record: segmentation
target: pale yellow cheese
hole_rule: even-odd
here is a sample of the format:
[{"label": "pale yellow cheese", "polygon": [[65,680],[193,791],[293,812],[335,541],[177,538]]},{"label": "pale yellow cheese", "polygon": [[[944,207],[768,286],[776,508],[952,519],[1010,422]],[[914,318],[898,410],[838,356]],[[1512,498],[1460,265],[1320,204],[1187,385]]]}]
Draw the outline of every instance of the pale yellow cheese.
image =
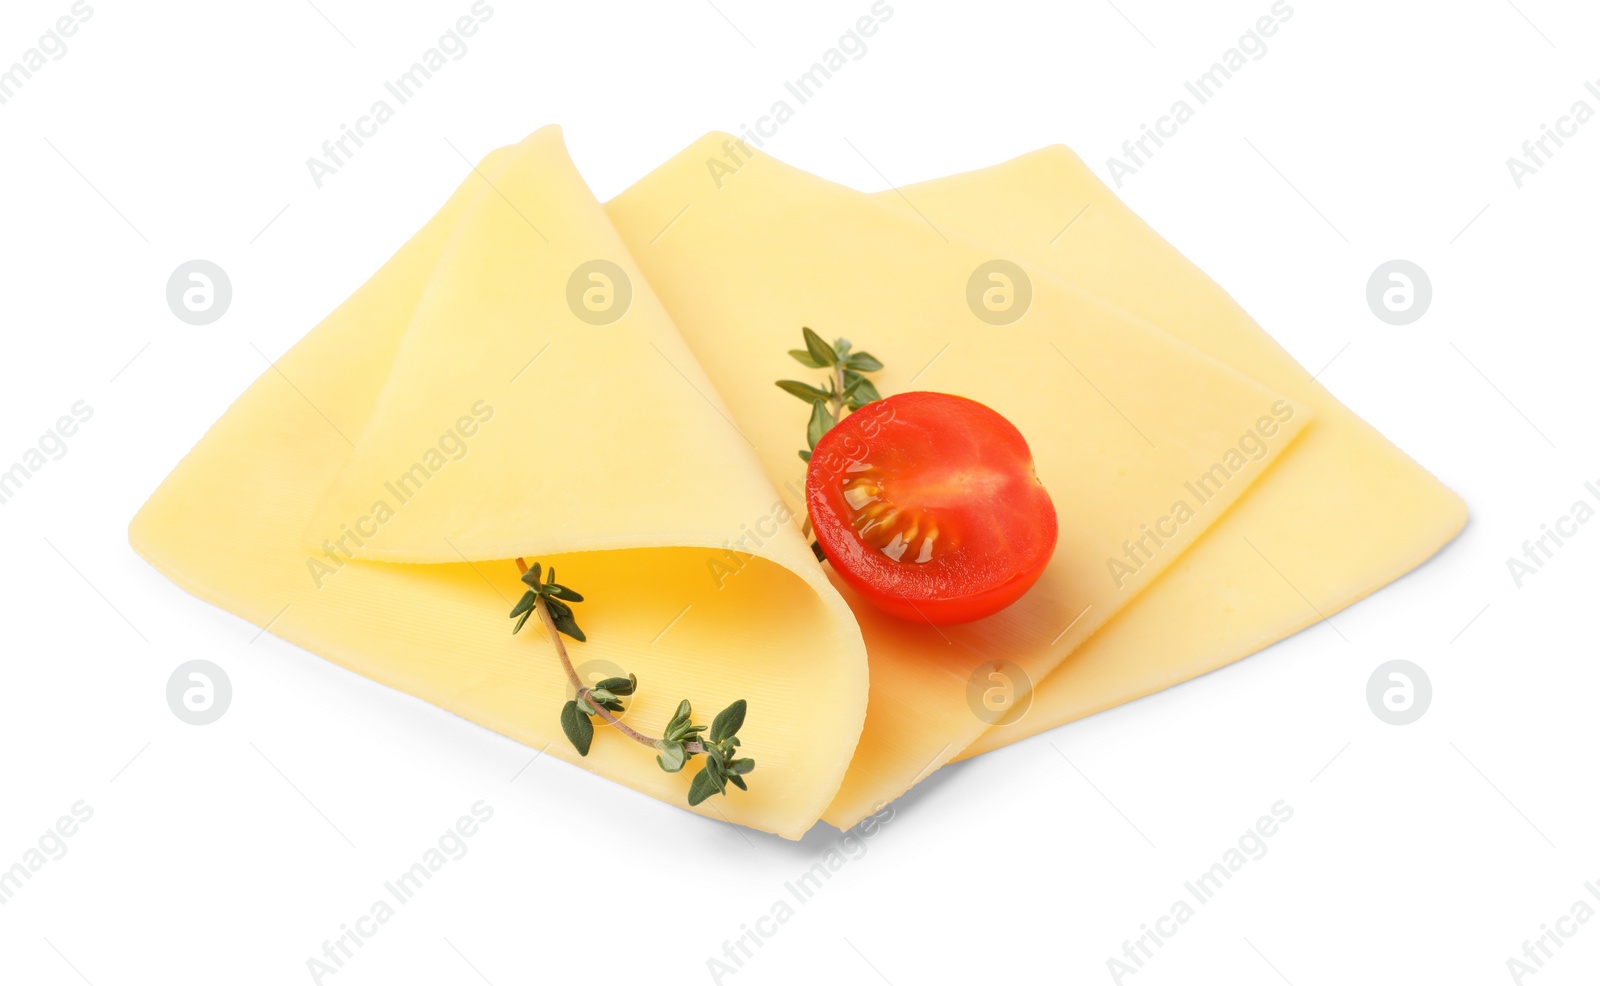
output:
[{"label": "pale yellow cheese", "polygon": [[[745,747],[761,763],[749,792],[711,801],[700,812],[797,838],[819,814],[845,827],[971,746],[978,750],[1180,680],[1304,622],[1285,602],[1237,619],[1233,587],[1266,593],[1219,544],[1241,515],[1259,518],[1250,540],[1337,552],[1286,506],[1259,509],[1250,484],[1277,490],[1326,414],[1341,418],[1338,466],[1416,494],[1415,513],[1457,502],[1318,388],[1213,287],[1057,151],[917,189],[911,200],[876,201],[762,158],[728,161],[722,134],[701,140],[608,206],[611,228],[549,129],[486,160],[439,215],[366,286],[258,381],[163,485],[132,526],[135,546],[183,586],[337,662],[576,763],[555,722],[565,684],[538,630],[512,639],[501,616],[520,591],[511,557],[539,556],[591,597],[578,611],[593,643],[572,645],[576,661],[609,661],[639,674],[645,686],[628,716],[640,729],[658,729],[678,697],[691,696],[705,716],[738,696],[751,700]],[[853,339],[885,360],[881,390],[951,390],[996,406],[1027,435],[1062,518],[1062,544],[1043,581],[1020,605],[977,625],[939,629],[892,620],[829,586],[788,516],[799,505],[805,408],[770,383],[808,373],[787,359],[801,324]],[[1396,510],[1387,553],[1374,533],[1323,588],[1382,583],[1454,533],[1446,517],[1414,540],[1391,536],[1414,518]],[[1010,325],[986,324],[967,304],[971,272],[996,257],[1021,261],[1034,290],[1028,313]],[[602,729],[585,768],[678,804],[689,778],[660,773],[649,753]],[[597,258],[619,265],[634,297],[625,315],[602,326],[583,321],[567,306],[572,271]],[[1041,684],[1022,723],[987,731],[971,685],[1002,659]],[[1078,194],[1103,196],[1078,224],[1113,216],[1069,262],[1021,243]],[[1185,628],[1187,647],[1171,647],[1169,610]],[[1331,452],[1303,468],[1325,483]],[[1121,309],[1168,327],[1179,342]]]},{"label": "pale yellow cheese", "polygon": [[[691,698],[703,723],[737,697],[749,702],[743,750],[759,762],[748,791],[710,800],[698,812],[798,839],[833,797],[860,734],[867,692],[864,643],[849,610],[823,577],[796,525],[773,520],[779,497],[573,167],[553,127],[484,160],[434,219],[355,295],[262,375],[180,464],[132,522],[134,548],[183,587],[346,667],[667,802],[682,805],[692,772],[664,774],[650,752],[601,727],[589,758],[580,759],[558,729],[567,683],[537,623],[514,638],[506,615],[521,591],[513,556],[539,558],[590,599],[575,608],[591,643],[570,643],[575,663],[611,662],[642,681],[627,721],[657,734],[680,698]],[[567,305],[567,282],[576,267],[597,258],[618,264],[633,284],[627,315],[609,325],[588,324]],[[772,531],[733,574],[716,575],[744,524]]]},{"label": "pale yellow cheese", "polygon": [[969,747],[964,756],[982,752],[1203,674],[1330,616],[1422,563],[1457,534],[1467,519],[1463,501],[1344,406],[1300,366],[1221,289],[1127,208],[1069,149],[1053,146],[993,168],[929,182],[879,196],[890,207],[917,211],[992,244],[1002,254],[1077,284],[1315,410],[1315,420],[1249,493],[1125,610],[1078,649],[1033,691],[1031,710],[1014,723],[994,727]]},{"label": "pale yellow cheese", "polygon": [[[887,364],[875,377],[883,394],[918,389],[953,392],[986,403],[1004,414],[1027,438],[1061,521],[1060,545],[1039,584],[1015,606],[976,624],[940,628],[887,617],[840,585],[860,621],[871,664],[872,693],[861,747],[825,820],[845,828],[903,792],[981,735],[988,724],[970,700],[974,677],[986,684],[995,661],[1012,660],[1037,681],[1135,596],[1236,500],[1311,419],[1312,412],[1075,288],[1035,273],[1030,308],[1012,324],[989,324],[968,304],[972,273],[997,255],[952,229],[759,155],[727,157],[732,138],[714,133],[695,143],[607,205],[608,213],[777,486],[799,490],[806,407],[772,385],[777,378],[809,378],[787,355],[805,324],[828,338],[846,336]],[[1237,450],[1263,419],[1273,420],[1272,436],[1246,456]],[[1132,553],[1125,547],[1162,523],[1172,535]],[[1203,501],[1188,491],[1209,473],[1215,480]],[[1179,501],[1187,501],[1193,516],[1171,520]]]}]

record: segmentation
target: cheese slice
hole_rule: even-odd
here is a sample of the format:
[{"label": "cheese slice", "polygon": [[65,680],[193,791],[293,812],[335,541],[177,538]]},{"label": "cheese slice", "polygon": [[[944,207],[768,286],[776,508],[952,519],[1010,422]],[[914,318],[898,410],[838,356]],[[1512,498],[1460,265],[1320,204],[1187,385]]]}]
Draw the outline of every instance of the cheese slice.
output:
[{"label": "cheese slice", "polygon": [[[574,662],[609,677],[611,666],[636,674],[642,683],[626,714],[630,725],[658,735],[680,699],[690,698],[702,723],[738,697],[750,702],[742,749],[758,761],[748,790],[706,802],[698,812],[798,839],[833,798],[860,735],[867,693],[864,642],[848,608],[828,584],[758,461],[566,155],[558,130],[549,128],[484,160],[437,215],[360,290],[257,380],[162,484],[130,526],[133,547],[182,587],[330,660],[669,803],[684,805],[691,772],[664,774],[650,751],[600,727],[589,758],[579,758],[558,728],[567,681],[537,623],[513,638],[506,615],[522,590],[513,558],[540,559],[589,599],[575,609],[592,642],[569,644]],[[748,525],[768,532],[727,575],[725,545]],[[597,280],[585,264],[608,262]]]},{"label": "cheese slice", "polygon": [[[1053,498],[1062,527],[1058,549],[1037,586],[1008,610],[977,623],[941,628],[887,617],[835,580],[862,626],[871,665],[872,692],[860,748],[825,819],[844,829],[879,808],[980,737],[997,709],[984,703],[996,673],[1040,681],[1059,661],[1131,600],[1237,499],[1312,418],[1311,411],[1086,293],[1037,271],[1012,270],[1003,281],[984,276],[991,262],[1008,258],[920,215],[785,166],[718,133],[697,142],[606,205],[608,213],[767,470],[798,510],[805,466],[798,457],[809,411],[773,383],[809,375],[786,355],[807,325],[827,338],[848,337],[887,364],[875,377],[883,394],[918,389],[953,392],[992,406],[1015,424],[1029,441],[1041,479]],[[982,302],[982,288],[1009,289],[1018,300],[1032,294],[1016,318],[997,325]]]},{"label": "cheese slice", "polygon": [[879,196],[887,207],[919,211],[937,224],[963,230],[1009,256],[1079,286],[1314,409],[1314,421],[1251,491],[1123,611],[1034,688],[1031,709],[1017,721],[991,728],[962,754],[971,756],[1170,686],[1232,662],[1338,612],[1424,562],[1463,529],[1468,511],[1458,497],[1338,401],[1268,335],[1220,288],[1125,206],[1072,151],[1057,145],[988,169],[916,185]]},{"label": "cheese slice", "polygon": [[[1460,503],[1314,384],[1208,281],[1125,211],[1069,154],[1055,150],[890,197],[864,196],[786,167],[713,133],[600,209],[549,128],[484,160],[435,218],[363,288],[260,378],[168,478],[131,525],[133,545],[183,587],[338,663],[657,798],[682,805],[689,776],[661,773],[649,752],[602,728],[590,757],[580,761],[556,725],[566,683],[537,627],[512,638],[502,615],[521,592],[512,558],[537,557],[590,597],[578,610],[592,643],[571,645],[578,664],[638,673],[643,685],[627,716],[640,730],[658,731],[680,697],[691,697],[704,720],[736,697],[751,701],[743,748],[759,762],[750,788],[698,811],[797,839],[819,816],[846,828],[942,764],[1199,673],[1308,622],[1228,545],[1244,516],[1252,550],[1302,603],[1371,589],[1419,561],[1460,528]],[[851,338],[886,361],[879,389],[953,391],[995,406],[1027,435],[1061,518],[1061,544],[1044,579],[1020,604],[975,625],[938,628],[883,617],[816,564],[797,529],[806,409],[771,383],[808,374],[786,357],[802,325]],[[1405,496],[1364,538],[1314,531],[1290,500],[1339,507],[1337,489],[1365,504]],[[985,704],[996,680],[1020,689],[1021,723]],[[1057,211],[1088,242],[1047,251]],[[1014,320],[983,304],[990,291],[1023,303]],[[1334,574],[1289,575],[1335,555]]]}]

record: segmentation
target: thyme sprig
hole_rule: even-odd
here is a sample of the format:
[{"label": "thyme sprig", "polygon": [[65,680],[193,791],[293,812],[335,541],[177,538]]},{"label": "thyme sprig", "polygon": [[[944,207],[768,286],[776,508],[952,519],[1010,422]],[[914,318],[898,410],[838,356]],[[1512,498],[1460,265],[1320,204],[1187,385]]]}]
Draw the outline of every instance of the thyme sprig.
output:
[{"label": "thyme sprig", "polygon": [[849,339],[839,338],[831,345],[809,327],[802,327],[805,348],[790,350],[789,355],[804,366],[831,371],[825,388],[793,380],[778,380],[776,386],[811,405],[812,410],[807,429],[808,448],[799,451],[800,458],[808,463],[820,438],[840,420],[845,409],[852,411],[881,398],[874,384],[864,374],[883,370],[883,364],[868,352],[853,352]]},{"label": "thyme sprig", "polygon": [[710,727],[693,724],[691,702],[681,700],[661,739],[650,737],[630,727],[614,714],[626,711],[622,700],[634,694],[639,684],[635,676],[607,678],[591,687],[584,684],[570,660],[562,634],[584,643],[586,639],[568,603],[583,602],[583,595],[556,582],[553,565],[545,577],[539,562],[530,566],[520,557],[516,562],[527,590],[509,616],[517,621],[512,631],[517,634],[534,614],[543,622],[576,697],[564,704],[559,718],[564,733],[581,756],[589,756],[594,736],[593,718],[599,718],[629,739],[658,751],[657,763],[665,772],[678,773],[696,756],[703,755],[706,761],[689,785],[688,803],[695,807],[715,794],[725,794],[730,783],[742,790],[749,790],[743,776],[754,770],[755,760],[735,756],[741,741],[737,735],[746,718],[747,702],[741,698],[716,715]]}]

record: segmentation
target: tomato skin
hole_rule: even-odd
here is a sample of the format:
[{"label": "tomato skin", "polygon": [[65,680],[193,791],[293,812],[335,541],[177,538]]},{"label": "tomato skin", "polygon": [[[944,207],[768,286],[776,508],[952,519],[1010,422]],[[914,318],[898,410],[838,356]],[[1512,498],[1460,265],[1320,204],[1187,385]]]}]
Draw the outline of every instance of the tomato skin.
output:
[{"label": "tomato skin", "polygon": [[806,502],[820,548],[843,580],[876,607],[902,619],[939,625],[965,623],[991,615],[1014,603],[1037,582],[1057,545],[1058,527],[1054,506],[1038,479],[1025,438],[1007,419],[981,403],[948,394],[911,391],[868,404],[844,419],[820,439],[807,469]]}]

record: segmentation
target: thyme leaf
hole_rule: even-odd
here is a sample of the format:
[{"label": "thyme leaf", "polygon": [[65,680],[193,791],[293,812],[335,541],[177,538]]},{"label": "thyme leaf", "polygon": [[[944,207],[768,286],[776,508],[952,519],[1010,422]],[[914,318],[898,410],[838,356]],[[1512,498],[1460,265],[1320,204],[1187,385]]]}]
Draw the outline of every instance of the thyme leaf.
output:
[{"label": "thyme leaf", "polygon": [[576,697],[564,703],[560,713],[561,729],[580,756],[588,757],[595,737],[595,717],[633,741],[656,750],[658,767],[669,773],[679,773],[696,756],[705,756],[705,763],[690,783],[687,798],[690,806],[697,806],[714,794],[725,794],[728,782],[742,790],[749,790],[742,776],[755,769],[754,759],[733,757],[741,742],[737,734],[746,719],[747,702],[740,698],[717,715],[710,727],[694,724],[692,705],[687,699],[680,701],[661,738],[647,736],[623,722],[617,714],[627,711],[622,699],[635,695],[639,685],[636,676],[606,678],[593,686],[585,686],[570,661],[562,635],[586,642],[569,603],[583,602],[583,595],[556,582],[553,566],[544,578],[539,562],[529,566],[521,559],[516,560],[527,591],[509,615],[517,621],[512,632],[516,633],[536,614],[544,624]]}]

